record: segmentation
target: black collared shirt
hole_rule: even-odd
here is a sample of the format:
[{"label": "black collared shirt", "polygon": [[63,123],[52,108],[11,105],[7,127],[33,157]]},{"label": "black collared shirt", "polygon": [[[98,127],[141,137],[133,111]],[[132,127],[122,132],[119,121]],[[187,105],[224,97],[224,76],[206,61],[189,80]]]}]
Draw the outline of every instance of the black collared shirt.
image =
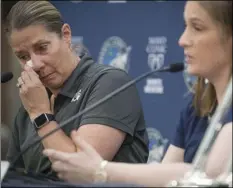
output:
[{"label": "black collared shirt", "polygon": [[[106,102],[69,123],[64,127],[62,128],[66,135],[70,136],[71,131],[77,129],[86,124],[100,124],[116,128],[128,134],[125,139],[112,161],[131,163],[146,163],[147,161],[149,152],[148,147],[148,136],[146,130],[141,103],[137,91],[136,86],[132,86],[119,94],[114,96]],[[82,57],[81,61],[67,80],[54,102],[54,112],[57,123],[62,122],[100,100],[105,96],[118,88],[124,84],[130,81],[130,79],[126,73],[122,70],[96,63],[88,55]],[[14,126],[12,128],[12,135],[9,149],[7,157],[10,162],[24,147],[26,147],[39,137],[34,127],[31,122],[27,113],[23,107],[21,107],[16,117]],[[38,144],[28,150],[17,163],[17,166],[34,172],[39,172],[48,175],[52,175],[50,160],[42,154],[43,146],[42,144]]]}]

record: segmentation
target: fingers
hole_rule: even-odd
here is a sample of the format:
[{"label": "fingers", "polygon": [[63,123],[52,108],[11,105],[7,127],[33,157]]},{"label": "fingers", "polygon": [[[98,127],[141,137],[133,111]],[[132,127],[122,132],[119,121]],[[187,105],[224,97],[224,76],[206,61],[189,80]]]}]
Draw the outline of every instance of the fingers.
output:
[{"label": "fingers", "polygon": [[57,172],[63,172],[70,171],[70,165],[61,161],[55,161],[52,165],[53,170],[55,170]]},{"label": "fingers", "polygon": [[60,151],[56,151],[52,149],[45,149],[43,152],[43,154],[55,161],[59,160],[60,161],[66,162],[68,163],[70,159],[69,153],[65,153]]},{"label": "fingers", "polygon": [[21,77],[18,78],[17,88],[18,86],[20,90],[20,93],[23,94],[27,93],[28,88],[33,85],[33,84],[28,74],[26,74],[28,73],[24,71],[21,73]]},{"label": "fingers", "polygon": [[39,80],[40,82],[38,74],[29,66],[27,65],[25,65],[24,68],[25,71],[23,72],[26,72],[28,76],[32,82],[37,83]]},{"label": "fingers", "polygon": [[74,167],[75,166],[67,163],[65,163],[61,161],[55,161],[52,165],[52,169],[59,174],[56,175],[61,179],[65,180],[69,180],[73,174],[74,176],[75,174],[77,169]]},{"label": "fingers", "polygon": [[61,179],[65,179],[64,174],[65,173],[60,173],[62,172],[58,173],[58,175],[57,176]]},{"label": "fingers", "polygon": [[[21,74],[21,77],[18,78],[17,88],[18,86],[22,91],[35,84],[36,84],[36,85],[41,83],[40,79],[39,81],[39,76],[36,74],[32,68],[26,65],[25,64],[24,70]],[[24,86],[24,89],[21,87]]]},{"label": "fingers", "polygon": [[20,88],[21,88],[21,87],[24,83],[21,77],[19,77],[18,80],[18,82],[16,86]]},{"label": "fingers", "polygon": [[59,172],[57,175],[59,178],[64,180],[70,182],[69,177],[69,173],[65,172]]},{"label": "fingers", "polygon": [[23,82],[27,84],[31,83],[31,79],[29,75],[26,71],[23,71],[21,74],[21,78],[23,81]]}]

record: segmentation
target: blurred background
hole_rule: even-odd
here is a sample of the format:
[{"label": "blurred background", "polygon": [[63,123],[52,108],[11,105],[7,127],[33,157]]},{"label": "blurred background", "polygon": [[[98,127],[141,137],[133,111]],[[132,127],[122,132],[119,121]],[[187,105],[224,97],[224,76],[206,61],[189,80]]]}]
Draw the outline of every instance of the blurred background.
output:
[{"label": "blurred background", "polygon": [[[51,1],[61,12],[65,22],[69,23],[72,29],[73,41],[74,49],[83,43],[86,46],[96,63],[109,64],[123,69],[128,72],[133,79],[145,72],[176,62],[183,62],[184,58],[183,49],[178,46],[178,40],[184,29],[183,12],[185,1],[105,1],[100,2],[70,1]],[[175,74],[163,73],[148,77],[137,84],[138,89],[143,107],[144,113],[150,139],[150,157],[148,162],[155,161],[160,161],[169,143],[173,136],[178,121],[180,110],[185,103],[194,79],[184,72]],[[1,115],[2,129],[7,127],[12,124],[20,104],[16,82],[21,70],[20,66],[8,45],[5,37],[2,32],[1,40],[2,44],[1,52],[2,56],[1,63],[2,71],[12,71],[15,77],[9,82],[1,85]],[[3,21],[10,8],[16,1],[2,1],[2,19]],[[3,147],[7,147],[7,138],[5,143]],[[5,134],[2,130],[0,134]]]}]

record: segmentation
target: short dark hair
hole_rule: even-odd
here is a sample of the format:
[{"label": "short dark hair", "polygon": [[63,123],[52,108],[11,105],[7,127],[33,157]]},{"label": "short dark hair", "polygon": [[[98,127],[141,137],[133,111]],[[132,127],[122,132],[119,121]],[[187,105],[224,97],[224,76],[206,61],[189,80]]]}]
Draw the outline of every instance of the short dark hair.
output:
[{"label": "short dark hair", "polygon": [[39,24],[44,25],[47,30],[51,32],[54,32],[61,36],[61,29],[64,23],[61,14],[50,2],[46,1],[18,1],[11,9],[6,19],[6,31],[9,35],[14,29],[18,30],[22,29],[31,25],[35,25]]}]

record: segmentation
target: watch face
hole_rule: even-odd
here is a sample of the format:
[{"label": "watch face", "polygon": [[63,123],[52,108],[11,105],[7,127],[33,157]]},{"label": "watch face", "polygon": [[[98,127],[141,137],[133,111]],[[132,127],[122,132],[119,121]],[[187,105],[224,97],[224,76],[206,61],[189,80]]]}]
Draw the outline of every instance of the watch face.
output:
[{"label": "watch face", "polygon": [[48,120],[46,116],[44,115],[46,114],[43,114],[41,115],[34,120],[35,126],[38,128],[45,124],[47,121],[48,123]]}]

